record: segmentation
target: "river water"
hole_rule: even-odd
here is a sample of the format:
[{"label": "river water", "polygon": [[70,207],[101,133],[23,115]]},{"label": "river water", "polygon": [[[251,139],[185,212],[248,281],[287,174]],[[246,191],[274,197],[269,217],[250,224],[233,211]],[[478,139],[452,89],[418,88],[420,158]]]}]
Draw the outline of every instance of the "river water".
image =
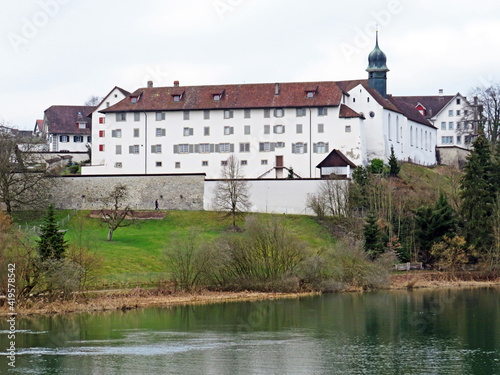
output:
[{"label": "river water", "polygon": [[6,359],[8,326],[4,318],[0,325],[0,373],[25,374],[290,374],[500,374],[500,288],[467,290],[424,290],[351,294],[337,294],[288,300],[228,303],[203,306],[186,306],[46,317],[17,318],[16,355],[16,368],[9,371]]}]

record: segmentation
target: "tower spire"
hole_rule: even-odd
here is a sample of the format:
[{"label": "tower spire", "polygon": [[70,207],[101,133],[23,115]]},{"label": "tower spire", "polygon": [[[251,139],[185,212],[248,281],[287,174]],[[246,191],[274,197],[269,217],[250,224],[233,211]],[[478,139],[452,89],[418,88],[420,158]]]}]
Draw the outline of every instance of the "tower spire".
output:
[{"label": "tower spire", "polygon": [[368,59],[369,63],[368,67],[366,70],[369,74],[369,87],[376,89],[385,99],[387,96],[386,87],[387,73],[389,70],[386,64],[387,59],[385,54],[380,50],[378,43],[378,26],[377,24],[376,37],[376,43],[375,47],[369,55]]}]

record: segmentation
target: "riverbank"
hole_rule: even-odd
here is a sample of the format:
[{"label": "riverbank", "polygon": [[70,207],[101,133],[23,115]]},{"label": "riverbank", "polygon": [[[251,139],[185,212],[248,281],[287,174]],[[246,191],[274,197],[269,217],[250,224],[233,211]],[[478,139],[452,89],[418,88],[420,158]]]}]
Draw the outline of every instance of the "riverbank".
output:
[{"label": "riverbank", "polygon": [[[97,312],[115,310],[129,310],[150,307],[164,307],[182,305],[201,305],[219,303],[297,298],[321,294],[316,292],[298,293],[286,293],[242,292],[216,292],[204,291],[193,294],[179,292],[165,295],[156,290],[134,289],[132,290],[121,290],[89,293],[87,298],[76,297],[72,300],[48,302],[40,301],[33,302],[16,307],[16,314],[21,315],[44,315],[89,312]],[[5,306],[0,309],[0,316],[7,316],[10,312]]]},{"label": "riverbank", "polygon": [[[127,310],[151,307],[165,307],[181,305],[199,305],[219,303],[298,298],[322,294],[318,292],[286,293],[252,292],[247,291],[241,292],[220,292],[202,291],[194,293],[163,291],[155,289],[138,289],[128,290],[114,290],[89,292],[86,297],[80,296],[68,301],[32,301],[16,307],[16,314],[21,315],[44,315],[121,310]],[[445,273],[424,271],[420,272],[396,273],[391,275],[388,290],[407,290],[425,288],[444,289],[467,288],[483,288],[500,286],[500,278],[489,280],[475,280],[471,277],[468,279],[453,277]],[[0,308],[0,316],[7,316],[10,312],[5,305]],[[351,288],[346,292],[362,292],[361,288]]]}]

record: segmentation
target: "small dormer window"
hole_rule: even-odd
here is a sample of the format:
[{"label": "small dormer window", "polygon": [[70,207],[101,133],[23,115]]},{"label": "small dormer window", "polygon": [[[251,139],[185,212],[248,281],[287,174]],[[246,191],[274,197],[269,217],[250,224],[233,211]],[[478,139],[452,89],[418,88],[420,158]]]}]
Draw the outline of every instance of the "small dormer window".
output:
[{"label": "small dormer window", "polygon": [[181,96],[179,95],[174,95],[173,98],[174,102],[179,102],[181,100]]},{"label": "small dormer window", "polygon": [[220,96],[221,98],[220,94],[214,94],[213,96],[213,100],[216,101],[220,101]]},{"label": "small dormer window", "polygon": [[87,126],[86,122],[77,122],[77,128],[80,129],[86,129],[87,127]]},{"label": "small dormer window", "polygon": [[306,95],[307,98],[309,99],[314,98],[315,92],[313,91],[308,91]]},{"label": "small dormer window", "polygon": [[138,100],[137,99],[139,98],[135,97],[131,97],[130,99],[131,103],[137,103]]}]

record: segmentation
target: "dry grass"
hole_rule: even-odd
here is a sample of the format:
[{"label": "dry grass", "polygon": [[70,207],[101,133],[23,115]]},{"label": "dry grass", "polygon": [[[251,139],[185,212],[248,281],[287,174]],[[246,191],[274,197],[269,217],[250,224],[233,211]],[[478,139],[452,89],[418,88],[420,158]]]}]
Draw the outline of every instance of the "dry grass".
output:
[{"label": "dry grass", "polygon": [[[41,300],[28,302],[20,306],[16,306],[16,313],[19,315],[42,315],[87,312],[93,312],[115,310],[127,310],[150,307],[165,307],[170,306],[196,304],[198,305],[229,302],[248,301],[269,300],[287,298],[296,298],[318,294],[319,293],[273,293],[251,292],[246,291],[242,292],[218,292],[200,291],[195,294],[163,292],[156,290],[133,289],[126,291],[112,291],[97,293],[88,297],[76,296],[73,300],[65,301],[56,301],[50,302]],[[0,316],[6,316],[9,312],[6,306],[0,307]]]},{"label": "dry grass", "polygon": [[443,272],[431,271],[419,271],[415,272],[401,273],[391,274],[391,284],[390,289],[403,289],[426,288],[445,288],[468,287],[488,287],[496,285],[500,285],[500,278],[487,278],[478,273],[470,273],[452,274]]}]

